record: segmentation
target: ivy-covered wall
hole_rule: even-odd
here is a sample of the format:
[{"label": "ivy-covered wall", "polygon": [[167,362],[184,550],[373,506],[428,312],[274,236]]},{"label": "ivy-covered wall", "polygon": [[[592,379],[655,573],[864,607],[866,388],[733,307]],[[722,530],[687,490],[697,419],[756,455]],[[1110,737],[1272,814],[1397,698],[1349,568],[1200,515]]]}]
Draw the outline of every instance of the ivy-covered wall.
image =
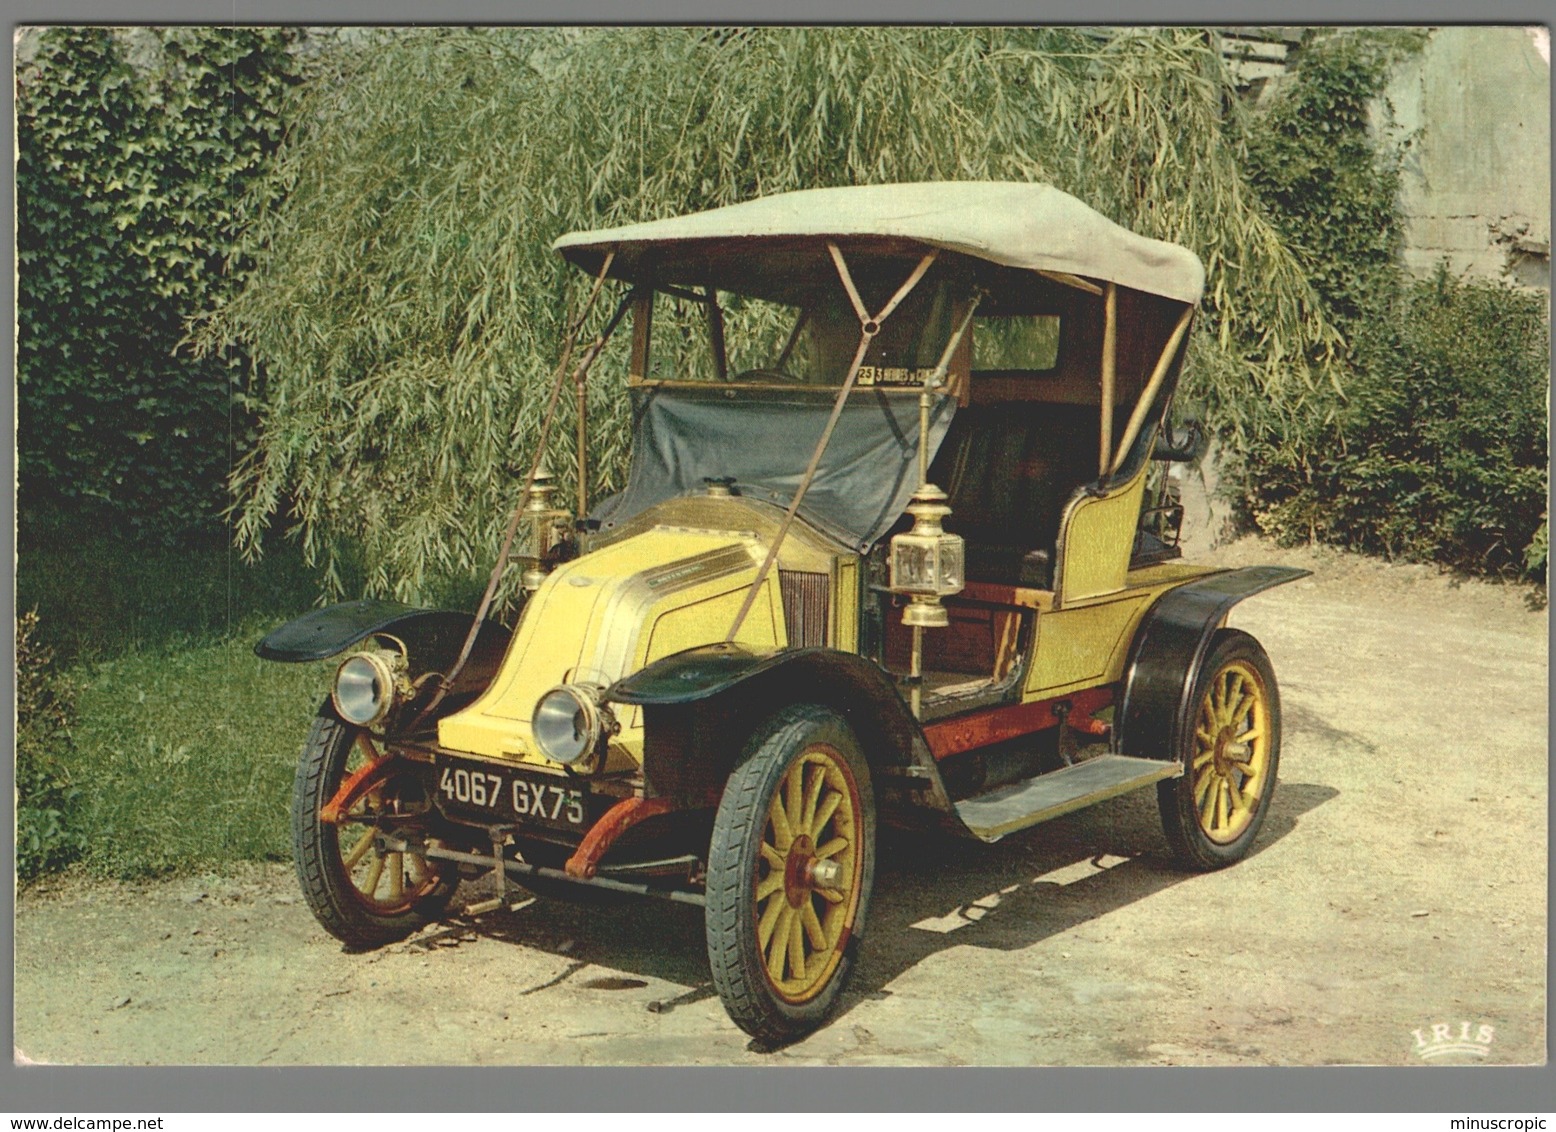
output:
[{"label": "ivy-covered wall", "polygon": [[52,28],[42,33],[17,80],[18,441],[19,515],[23,540],[61,531],[110,529],[169,542],[220,525],[232,455],[249,444],[250,417],[236,397],[241,367],[233,356],[198,359],[179,348],[188,320],[244,278],[246,264],[232,261],[236,201],[252,184],[283,137],[284,92],[297,76],[287,29],[183,28],[137,32],[150,57],[129,62],[126,34],[105,28]]}]

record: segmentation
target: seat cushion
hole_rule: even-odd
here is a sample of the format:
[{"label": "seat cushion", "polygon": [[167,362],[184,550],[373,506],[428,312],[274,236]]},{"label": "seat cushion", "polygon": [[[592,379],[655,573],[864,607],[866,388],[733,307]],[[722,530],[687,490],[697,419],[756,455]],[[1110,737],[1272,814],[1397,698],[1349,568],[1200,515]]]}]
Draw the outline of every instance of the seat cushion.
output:
[{"label": "seat cushion", "polygon": [[1077,487],[1095,478],[1098,457],[1097,410],[1091,407],[1033,402],[1010,402],[961,409],[953,420],[931,472],[931,480],[946,487],[952,511],[945,528],[963,536],[967,544],[967,574],[970,579],[1050,589],[1053,556],[1064,505]]}]

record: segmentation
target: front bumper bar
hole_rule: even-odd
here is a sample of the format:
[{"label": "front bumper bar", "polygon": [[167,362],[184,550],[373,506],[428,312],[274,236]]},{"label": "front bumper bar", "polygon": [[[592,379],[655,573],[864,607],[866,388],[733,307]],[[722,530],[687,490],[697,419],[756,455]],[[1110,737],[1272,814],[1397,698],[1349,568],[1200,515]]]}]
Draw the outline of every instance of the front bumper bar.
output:
[{"label": "front bumper bar", "polygon": [[412,852],[428,858],[440,859],[494,869],[501,865],[505,874],[522,880],[527,875],[586,887],[660,899],[702,907],[706,906],[704,893],[664,888],[637,882],[622,881],[600,876],[584,879],[560,870],[498,856],[465,852],[409,840],[396,834],[379,833],[380,849],[389,852]]}]

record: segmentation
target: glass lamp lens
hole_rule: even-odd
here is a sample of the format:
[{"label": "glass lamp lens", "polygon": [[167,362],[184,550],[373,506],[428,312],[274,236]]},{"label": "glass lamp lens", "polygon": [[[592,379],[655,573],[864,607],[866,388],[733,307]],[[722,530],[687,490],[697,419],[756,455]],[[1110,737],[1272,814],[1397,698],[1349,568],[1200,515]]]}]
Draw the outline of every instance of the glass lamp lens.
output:
[{"label": "glass lamp lens", "polygon": [[387,706],[388,689],[377,666],[362,655],[350,658],[341,665],[337,675],[334,697],[336,708],[347,722],[361,726],[375,722],[381,717]]},{"label": "glass lamp lens", "polygon": [[948,535],[941,540],[939,547],[939,565],[938,592],[943,595],[958,593],[964,588],[965,581],[964,554],[964,540],[958,536]]},{"label": "glass lamp lens", "polygon": [[904,592],[935,593],[935,545],[914,541],[909,541],[909,537],[898,537],[893,547],[891,589]]},{"label": "glass lamp lens", "polygon": [[542,754],[558,763],[569,764],[576,762],[592,748],[599,734],[592,724],[590,711],[569,688],[557,688],[545,694],[537,704],[532,724],[532,732]]}]

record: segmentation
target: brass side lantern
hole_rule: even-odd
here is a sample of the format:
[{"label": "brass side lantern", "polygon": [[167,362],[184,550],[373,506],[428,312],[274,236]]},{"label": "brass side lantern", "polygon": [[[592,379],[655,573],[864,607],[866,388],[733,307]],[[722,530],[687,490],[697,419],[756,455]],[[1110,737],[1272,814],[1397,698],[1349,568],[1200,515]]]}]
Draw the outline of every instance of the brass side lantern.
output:
[{"label": "brass side lantern", "polygon": [[571,517],[569,512],[552,506],[551,497],[555,490],[554,478],[543,462],[537,470],[523,509],[524,516],[531,525],[534,555],[531,567],[525,570],[521,580],[524,589],[529,592],[537,591],[549,572],[546,559]]},{"label": "brass side lantern", "polygon": [[910,596],[910,602],[904,613],[904,625],[942,628],[950,623],[941,598],[961,592],[964,587],[964,541],[960,536],[944,531],[941,521],[952,512],[945,493],[935,485],[926,483],[917,490],[906,510],[915,520],[912,530],[894,536],[891,543],[890,587],[893,592]]},{"label": "brass side lantern", "polygon": [[965,579],[963,538],[943,529],[942,520],[951,513],[945,492],[927,481],[916,491],[906,511],[914,517],[913,528],[892,538],[890,560],[890,590],[910,598],[903,614],[903,624],[913,629],[910,700],[915,716],[920,712],[922,685],[922,638],[924,629],[949,626],[949,615],[941,599],[963,591]]}]

